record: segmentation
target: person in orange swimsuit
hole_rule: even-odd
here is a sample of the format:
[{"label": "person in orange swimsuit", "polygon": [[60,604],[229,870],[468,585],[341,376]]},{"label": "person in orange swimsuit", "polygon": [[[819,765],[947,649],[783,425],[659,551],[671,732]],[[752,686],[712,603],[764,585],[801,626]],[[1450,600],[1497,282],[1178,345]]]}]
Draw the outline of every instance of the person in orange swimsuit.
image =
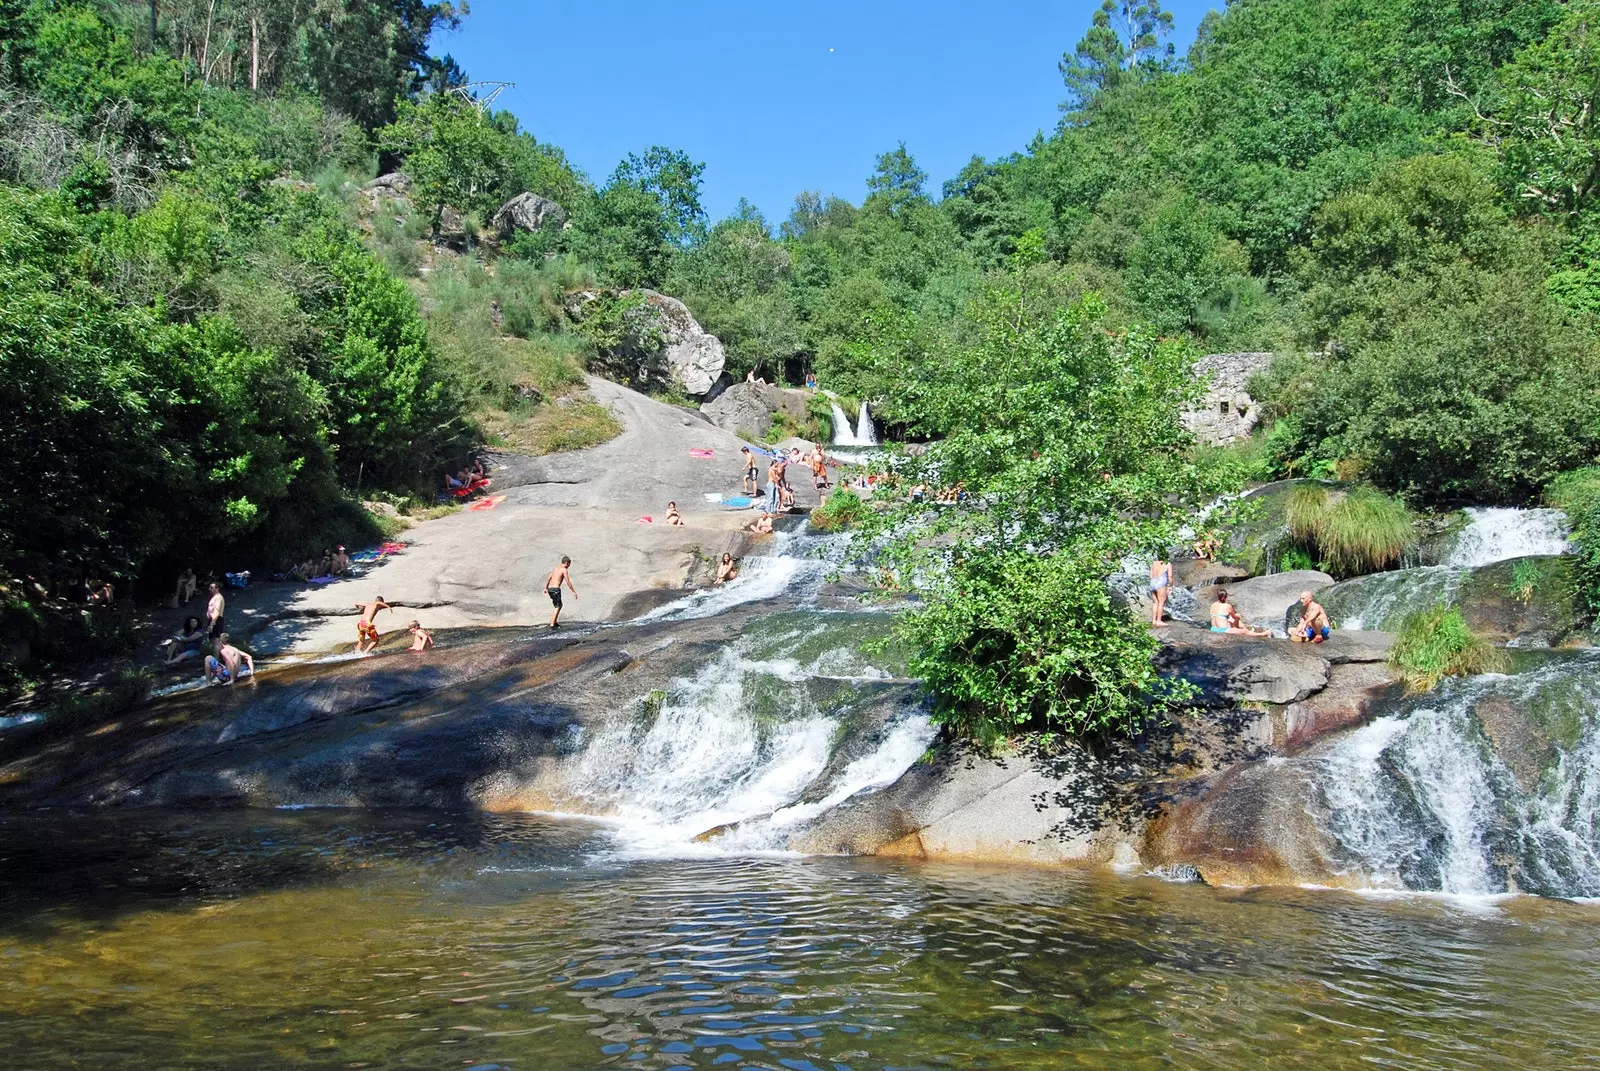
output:
[{"label": "person in orange swimsuit", "polygon": [[355,648],[357,653],[367,653],[375,649],[381,637],[374,623],[375,615],[380,611],[394,609],[379,595],[370,603],[356,603],[356,608],[362,612],[357,624],[358,632],[358,641]]}]

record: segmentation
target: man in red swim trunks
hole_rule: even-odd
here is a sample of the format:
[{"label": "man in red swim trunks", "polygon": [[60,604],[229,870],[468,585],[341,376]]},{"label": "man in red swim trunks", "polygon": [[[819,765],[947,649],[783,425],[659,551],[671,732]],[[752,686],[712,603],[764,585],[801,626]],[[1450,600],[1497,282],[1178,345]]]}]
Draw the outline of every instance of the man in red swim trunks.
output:
[{"label": "man in red swim trunks", "polygon": [[358,632],[358,641],[355,648],[357,653],[367,653],[375,649],[378,644],[380,636],[373,619],[380,610],[393,610],[380,594],[370,603],[356,603],[356,607],[362,614],[357,624]]}]

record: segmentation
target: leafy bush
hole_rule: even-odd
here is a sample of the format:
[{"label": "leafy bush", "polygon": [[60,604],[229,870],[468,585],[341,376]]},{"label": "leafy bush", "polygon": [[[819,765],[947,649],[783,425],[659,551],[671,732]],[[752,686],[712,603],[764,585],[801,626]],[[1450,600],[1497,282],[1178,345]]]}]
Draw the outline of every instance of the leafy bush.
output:
[{"label": "leafy bush", "polygon": [[836,486],[822,504],[812,511],[810,518],[811,525],[821,531],[830,532],[851,528],[864,518],[871,510],[860,496],[848,488]]},{"label": "leafy bush", "polygon": [[1554,480],[1545,490],[1545,503],[1565,511],[1572,526],[1572,539],[1576,546],[1577,554],[1574,572],[1579,605],[1590,622],[1600,621],[1600,466],[1591,466],[1566,473]]},{"label": "leafy bush", "polygon": [[1315,554],[1323,567],[1336,576],[1353,576],[1380,571],[1398,565],[1414,538],[1414,522],[1410,512],[1401,502],[1371,488],[1353,488],[1345,493],[1312,486],[1295,489],[1286,505],[1286,518],[1291,536]]},{"label": "leafy bush", "polygon": [[1430,691],[1446,676],[1461,676],[1492,672],[1504,672],[1509,663],[1504,652],[1472,634],[1457,608],[1440,605],[1410,615],[1404,620],[1388,663],[1401,673],[1409,689],[1415,692]]}]

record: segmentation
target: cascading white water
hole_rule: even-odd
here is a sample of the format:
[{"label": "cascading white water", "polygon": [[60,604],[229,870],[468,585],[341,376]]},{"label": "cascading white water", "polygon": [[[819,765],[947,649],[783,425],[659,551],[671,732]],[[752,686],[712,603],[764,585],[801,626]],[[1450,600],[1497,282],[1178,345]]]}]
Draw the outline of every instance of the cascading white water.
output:
[{"label": "cascading white water", "polygon": [[1600,659],[1587,655],[1556,657],[1542,667],[1517,676],[1488,675],[1449,683],[1440,692],[1350,733],[1314,755],[1298,759],[1317,788],[1329,833],[1347,874],[1370,886],[1477,895],[1522,891],[1554,896],[1600,896]]},{"label": "cascading white water", "polygon": [[[720,839],[716,847],[749,850],[782,847],[783,831],[864,790],[894,781],[922,754],[935,732],[925,713],[905,710],[879,725],[854,725],[865,691],[886,675],[858,654],[859,641],[882,627],[875,621],[801,613],[739,638],[698,671],[677,680],[591,740],[577,742],[583,751],[573,782],[574,793],[615,814],[624,851],[647,854],[676,854],[696,849],[694,837],[716,827],[743,822],[734,835]],[[818,783],[847,742],[860,753],[822,785]],[[807,789],[817,790],[819,798],[806,801]]]},{"label": "cascading white water", "polygon": [[879,445],[875,427],[867,403],[862,403],[854,427],[844,409],[836,402],[832,402],[833,443],[838,446],[859,447]]},{"label": "cascading white water", "polygon": [[1473,508],[1462,511],[1469,517],[1468,524],[1460,533],[1442,564],[1458,568],[1482,566],[1507,559],[1535,555],[1559,555],[1571,552],[1567,519],[1563,511],[1551,509]]},{"label": "cascading white water", "polygon": [[776,533],[766,555],[743,559],[739,576],[731,583],[695,592],[644,614],[639,620],[677,619],[697,619],[713,616],[738,606],[784,596],[804,600],[814,596],[830,573],[841,567],[850,538],[846,535],[815,536],[802,531]]},{"label": "cascading white water", "polygon": [[1342,583],[1320,597],[1337,626],[1342,629],[1395,631],[1408,614],[1442,603],[1453,604],[1465,573],[1462,568],[1449,566],[1426,566],[1372,574]]}]

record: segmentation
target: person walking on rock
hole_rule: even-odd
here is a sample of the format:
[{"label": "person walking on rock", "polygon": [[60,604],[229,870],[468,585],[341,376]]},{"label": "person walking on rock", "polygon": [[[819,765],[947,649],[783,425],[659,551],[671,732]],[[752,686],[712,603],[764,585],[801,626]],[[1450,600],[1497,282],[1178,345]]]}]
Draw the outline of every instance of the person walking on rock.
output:
[{"label": "person walking on rock", "polygon": [[754,497],[759,493],[759,468],[755,456],[747,445],[740,448],[743,456],[743,490],[745,494]]},{"label": "person walking on rock", "polygon": [[570,575],[571,558],[563,555],[558,566],[551,570],[545,582],[545,590],[553,605],[550,627],[554,629],[559,627],[559,619],[563,606],[561,586],[563,581],[571,591],[573,598],[578,596]]},{"label": "person walking on rock", "polygon": [[357,625],[359,638],[355,648],[357,653],[368,653],[376,648],[381,638],[375,624],[375,617],[378,612],[393,609],[380,594],[370,603],[356,603],[356,608],[362,613]]}]

